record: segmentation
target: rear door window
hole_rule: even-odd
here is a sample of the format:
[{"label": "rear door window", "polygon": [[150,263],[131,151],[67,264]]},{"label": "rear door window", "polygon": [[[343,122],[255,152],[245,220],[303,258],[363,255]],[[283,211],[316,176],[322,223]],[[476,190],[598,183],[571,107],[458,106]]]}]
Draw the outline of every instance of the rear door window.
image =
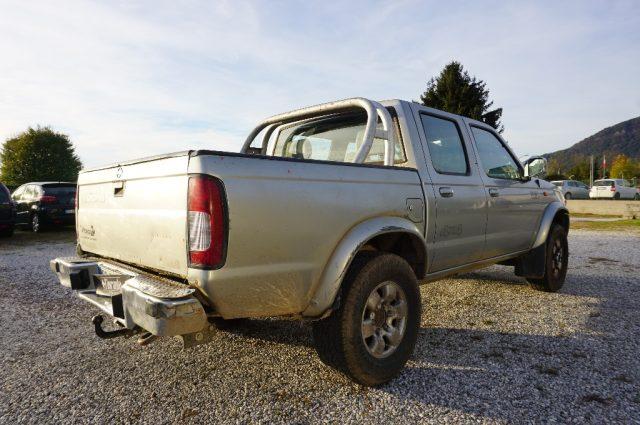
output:
[{"label": "rear door window", "polygon": [[421,114],[421,119],[426,137],[427,148],[434,170],[441,174],[446,174],[467,175],[469,171],[467,155],[457,123],[453,121],[425,114]]}]

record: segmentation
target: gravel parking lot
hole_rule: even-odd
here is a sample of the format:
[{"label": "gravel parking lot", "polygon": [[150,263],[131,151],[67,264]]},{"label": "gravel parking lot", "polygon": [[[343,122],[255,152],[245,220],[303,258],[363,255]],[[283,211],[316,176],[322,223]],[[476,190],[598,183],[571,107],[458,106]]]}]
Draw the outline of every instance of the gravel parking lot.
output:
[{"label": "gravel parking lot", "polygon": [[166,338],[143,348],[132,339],[100,340],[94,335],[90,319],[97,312],[59,285],[47,266],[49,258],[74,254],[74,232],[53,232],[35,236],[22,231],[0,244],[0,422],[125,422],[170,423],[182,421],[203,422],[412,422],[640,422],[640,233],[571,231],[570,240],[570,269],[564,289],[558,294],[536,293],[506,267],[496,267],[423,286],[423,320],[416,351],[404,372],[390,384],[374,389],[361,388],[322,364],[315,354],[308,325],[282,320],[251,320],[232,331],[220,331],[210,344],[182,352],[179,340]]}]

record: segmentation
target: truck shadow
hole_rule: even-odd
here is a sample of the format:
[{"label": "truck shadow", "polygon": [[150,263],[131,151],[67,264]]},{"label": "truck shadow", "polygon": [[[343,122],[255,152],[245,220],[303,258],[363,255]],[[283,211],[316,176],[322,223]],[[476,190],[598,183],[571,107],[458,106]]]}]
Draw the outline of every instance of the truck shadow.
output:
[{"label": "truck shadow", "polygon": [[[580,270],[571,270],[564,288],[557,294],[538,293],[529,288],[525,281],[509,274],[507,268],[494,268],[455,277],[471,286],[469,297],[495,289],[497,300],[513,297],[523,302],[534,297],[545,297],[551,305],[548,310],[535,310],[536,306],[544,306],[546,302],[526,304],[512,311],[506,306],[501,320],[514,320],[515,324],[506,326],[510,331],[504,332],[486,324],[464,326],[464,322],[446,319],[438,320],[438,311],[434,315],[437,325],[421,327],[414,354],[404,370],[395,380],[374,390],[374,394],[380,391],[411,404],[432,405],[489,418],[528,421],[528,412],[540,416],[540,409],[562,415],[566,418],[579,417],[592,421],[602,416],[624,418],[630,406],[640,403],[637,386],[640,381],[640,361],[625,340],[637,337],[638,326],[632,323],[618,324],[629,320],[629,313],[640,321],[640,313],[632,308],[638,297],[638,282],[629,277],[606,274],[583,265]],[[260,339],[268,342],[313,348],[310,325],[284,320],[251,320],[231,332],[244,337]],[[471,314],[485,308],[494,313],[502,308],[479,305],[461,305],[452,303],[446,309],[462,309],[461,314]],[[346,381],[336,372],[335,384],[344,385]],[[514,411],[520,412],[521,416],[514,419]],[[622,292],[619,285],[629,285]],[[626,292],[627,297],[615,296]],[[444,281],[441,285],[456,284]],[[557,318],[553,311],[560,311]],[[432,291],[442,290],[443,286]]]}]

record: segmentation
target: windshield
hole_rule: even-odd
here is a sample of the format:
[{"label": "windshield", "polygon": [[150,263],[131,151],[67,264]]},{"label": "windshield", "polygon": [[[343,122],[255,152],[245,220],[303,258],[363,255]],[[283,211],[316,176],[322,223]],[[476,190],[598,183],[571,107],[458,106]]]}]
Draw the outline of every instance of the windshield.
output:
[{"label": "windshield", "polygon": [[615,185],[615,184],[614,180],[598,180],[594,182],[594,186],[603,186],[614,187]]}]

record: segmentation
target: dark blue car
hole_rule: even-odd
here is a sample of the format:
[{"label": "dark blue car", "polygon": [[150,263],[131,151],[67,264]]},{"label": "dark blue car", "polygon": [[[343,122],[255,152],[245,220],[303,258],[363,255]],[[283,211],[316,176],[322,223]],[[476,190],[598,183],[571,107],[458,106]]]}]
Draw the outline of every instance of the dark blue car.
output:
[{"label": "dark blue car", "polygon": [[0,237],[7,237],[12,235],[14,230],[16,214],[16,211],[14,203],[11,198],[10,192],[4,184],[0,183]]}]

